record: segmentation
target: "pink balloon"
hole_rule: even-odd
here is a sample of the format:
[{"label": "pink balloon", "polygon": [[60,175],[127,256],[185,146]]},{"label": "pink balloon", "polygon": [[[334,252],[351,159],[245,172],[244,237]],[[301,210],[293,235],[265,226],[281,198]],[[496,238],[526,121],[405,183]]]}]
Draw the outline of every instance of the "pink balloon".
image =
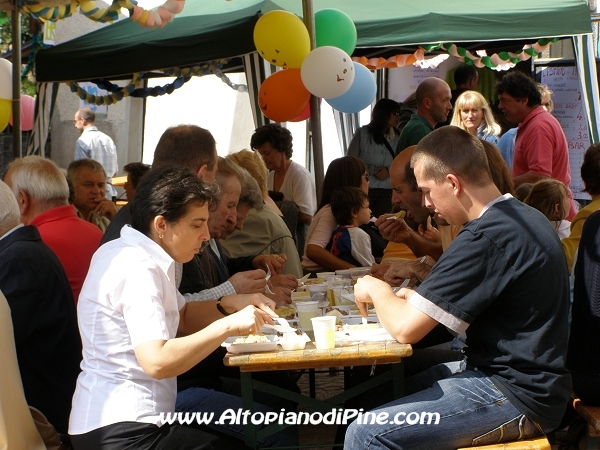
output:
[{"label": "pink balloon", "polygon": [[[36,99],[28,95],[22,94],[21,97],[21,131],[28,131],[32,130],[34,122]],[[13,125],[13,119],[12,114],[9,120],[9,124]]]},{"label": "pink balloon", "polygon": [[[306,120],[310,118],[310,100],[304,111],[297,117],[294,119],[290,121],[292,122],[298,122]],[[322,99],[320,97],[319,99],[319,103],[321,103]]]}]

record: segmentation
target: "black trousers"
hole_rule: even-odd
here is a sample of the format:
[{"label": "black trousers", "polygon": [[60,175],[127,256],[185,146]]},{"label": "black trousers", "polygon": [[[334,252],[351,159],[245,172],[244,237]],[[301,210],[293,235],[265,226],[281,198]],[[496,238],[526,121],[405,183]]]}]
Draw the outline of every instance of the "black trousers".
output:
[{"label": "black trousers", "polygon": [[160,427],[155,425],[137,422],[122,422],[99,428],[84,434],[70,436],[72,445],[75,450],[201,450],[213,449],[211,442],[217,438],[201,430],[190,426],[175,424],[171,425],[167,424]]}]

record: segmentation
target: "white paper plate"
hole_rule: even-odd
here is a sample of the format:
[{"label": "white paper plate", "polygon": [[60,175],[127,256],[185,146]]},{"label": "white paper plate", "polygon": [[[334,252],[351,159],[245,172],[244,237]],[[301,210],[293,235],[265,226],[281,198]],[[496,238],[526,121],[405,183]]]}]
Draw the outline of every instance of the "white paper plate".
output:
[{"label": "white paper plate", "polygon": [[276,350],[277,346],[277,341],[278,339],[276,335],[266,335],[267,342],[233,344],[234,341],[243,336],[234,336],[229,338],[220,345],[227,348],[228,352],[235,353],[246,353],[261,352],[272,351]]},{"label": "white paper plate", "polygon": [[[343,316],[340,320],[345,324],[354,325],[361,324],[362,322],[362,318],[363,316],[359,314],[355,315],[349,315]],[[369,314],[367,318],[369,324],[370,323],[380,323],[376,314]]]},{"label": "white paper plate", "polygon": [[375,342],[394,341],[395,339],[383,328],[378,328],[376,329],[368,329],[360,331],[356,331],[352,330],[348,331],[338,331],[335,336],[336,342],[338,342],[342,345],[346,345],[358,342]]}]

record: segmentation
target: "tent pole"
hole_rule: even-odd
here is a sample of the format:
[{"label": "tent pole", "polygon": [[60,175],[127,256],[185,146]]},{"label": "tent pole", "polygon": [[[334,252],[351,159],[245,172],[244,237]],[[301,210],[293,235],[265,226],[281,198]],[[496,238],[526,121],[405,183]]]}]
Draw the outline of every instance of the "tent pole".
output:
[{"label": "tent pole", "polygon": [[[311,94],[310,103],[310,133],[312,136],[312,146],[314,169],[315,184],[317,195],[317,204],[320,199],[321,189],[324,175],[323,154],[319,99]],[[314,13],[312,0],[302,0],[304,22],[309,34],[311,42],[311,49],[316,48],[316,42],[314,26]]]},{"label": "tent pole", "polygon": [[12,78],[13,96],[12,105],[13,127],[13,154],[15,158],[20,158],[22,154],[21,114],[20,94],[21,84],[20,78],[21,74],[21,32],[20,15],[18,1],[14,0],[14,7],[12,13]]}]

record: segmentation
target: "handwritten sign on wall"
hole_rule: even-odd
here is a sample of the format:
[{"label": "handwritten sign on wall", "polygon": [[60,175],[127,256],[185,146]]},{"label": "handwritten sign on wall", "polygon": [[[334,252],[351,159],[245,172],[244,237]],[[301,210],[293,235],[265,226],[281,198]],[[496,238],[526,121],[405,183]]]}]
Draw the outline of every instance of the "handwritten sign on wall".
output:
[{"label": "handwritten sign on wall", "polygon": [[579,75],[576,67],[546,67],[541,70],[541,82],[549,87],[553,92],[554,109],[552,113],[560,123],[562,127],[568,142],[571,176],[571,189],[575,199],[590,199],[589,195],[582,192],[584,187],[580,172],[584,153],[590,144],[588,126],[587,113],[583,102]]}]

